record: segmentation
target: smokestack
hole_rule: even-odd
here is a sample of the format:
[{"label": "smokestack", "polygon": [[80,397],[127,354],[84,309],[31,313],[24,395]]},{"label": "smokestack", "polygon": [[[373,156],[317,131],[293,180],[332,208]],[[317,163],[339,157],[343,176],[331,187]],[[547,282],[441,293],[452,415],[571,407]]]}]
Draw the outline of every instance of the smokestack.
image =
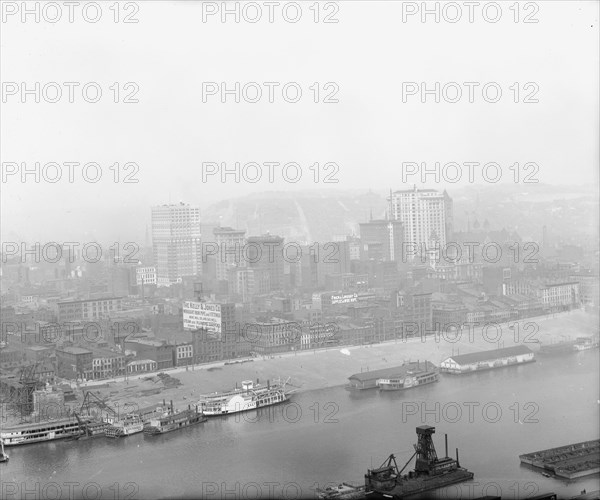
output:
[{"label": "smokestack", "polygon": [[166,402],[164,398],[163,401],[163,409],[166,405]]},{"label": "smokestack", "polygon": [[448,457],[448,437],[446,433],[445,436],[445,457]]},{"label": "smokestack", "polygon": [[270,389],[270,381],[268,378],[267,383],[267,388]]},{"label": "smokestack", "polygon": [[171,399],[170,402],[171,413],[173,413],[174,409],[173,406],[173,402]]},{"label": "smokestack", "polygon": [[459,457],[458,448],[456,448],[456,457],[457,467],[460,467],[459,461]]}]

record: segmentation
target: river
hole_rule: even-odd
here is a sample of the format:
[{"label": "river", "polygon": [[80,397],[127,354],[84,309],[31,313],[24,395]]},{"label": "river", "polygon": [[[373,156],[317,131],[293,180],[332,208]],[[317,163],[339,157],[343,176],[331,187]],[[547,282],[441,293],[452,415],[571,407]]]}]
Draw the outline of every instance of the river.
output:
[{"label": "river", "polygon": [[426,424],[436,426],[434,438],[438,456],[444,455],[444,433],[448,434],[450,456],[458,446],[461,465],[474,472],[474,481],[437,491],[437,498],[471,498],[501,494],[503,498],[524,498],[551,490],[565,497],[600,488],[598,474],[570,482],[544,477],[539,472],[520,465],[518,454],[599,438],[600,404],[598,373],[599,352],[591,350],[555,357],[538,356],[536,363],[460,376],[442,375],[437,383],[401,392],[380,393],[376,390],[353,393],[339,387],[298,393],[285,404],[252,412],[215,418],[197,426],[155,437],[140,434],[117,440],[100,438],[84,441],[61,441],[8,448],[10,463],[1,465],[2,499],[19,498],[41,499],[52,498],[145,499],[190,497],[243,499],[260,498],[315,498],[314,488],[344,481],[359,484],[367,468],[378,466],[393,452],[400,467],[411,457],[416,439],[415,426]]}]

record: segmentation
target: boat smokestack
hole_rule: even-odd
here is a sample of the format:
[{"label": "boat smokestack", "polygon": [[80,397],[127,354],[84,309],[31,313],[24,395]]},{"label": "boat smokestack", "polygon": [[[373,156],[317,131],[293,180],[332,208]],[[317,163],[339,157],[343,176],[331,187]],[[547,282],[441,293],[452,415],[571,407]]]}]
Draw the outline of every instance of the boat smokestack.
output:
[{"label": "boat smokestack", "polygon": [[171,412],[175,411],[174,410],[173,405],[173,400],[170,400],[170,404]]},{"label": "boat smokestack", "polygon": [[459,458],[458,448],[456,448],[456,457],[457,467],[460,467]]},{"label": "boat smokestack", "polygon": [[448,437],[446,433],[445,436],[445,457],[448,457]]},{"label": "boat smokestack", "polygon": [[268,378],[267,383],[267,388],[270,389],[270,381]]}]

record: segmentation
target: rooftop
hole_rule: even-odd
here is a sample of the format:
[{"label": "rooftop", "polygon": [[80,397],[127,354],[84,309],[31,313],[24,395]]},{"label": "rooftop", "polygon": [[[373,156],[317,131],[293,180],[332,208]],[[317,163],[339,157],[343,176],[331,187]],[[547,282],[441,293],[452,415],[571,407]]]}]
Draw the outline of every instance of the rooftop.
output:
[{"label": "rooftop", "polygon": [[58,348],[56,352],[64,352],[72,354],[92,354],[92,351],[90,350],[78,347],[67,347]]},{"label": "rooftop", "polygon": [[521,345],[499,349],[483,351],[460,355],[452,356],[446,359],[452,359],[458,364],[468,364],[504,358],[518,355],[529,354],[533,352],[526,346],[522,345]]},{"label": "rooftop", "polygon": [[370,380],[382,378],[392,378],[404,376],[409,370],[415,370],[418,366],[422,370],[432,370],[436,367],[428,361],[420,362],[421,363],[414,362],[399,366],[364,372],[357,373],[350,376],[349,379],[354,379],[363,382]]}]

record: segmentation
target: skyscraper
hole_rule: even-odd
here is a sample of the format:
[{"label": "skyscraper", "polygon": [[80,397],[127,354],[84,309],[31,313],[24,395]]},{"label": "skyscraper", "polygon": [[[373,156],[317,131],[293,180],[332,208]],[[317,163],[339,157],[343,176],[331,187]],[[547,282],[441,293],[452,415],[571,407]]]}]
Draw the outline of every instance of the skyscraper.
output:
[{"label": "skyscraper", "polygon": [[243,258],[245,239],[245,230],[237,230],[230,227],[216,227],[213,231],[215,241],[218,247],[218,253],[216,256],[216,280],[228,280],[228,273],[229,269],[235,266],[244,266],[245,262]]},{"label": "skyscraper", "polygon": [[404,240],[404,230],[402,222],[395,220],[372,220],[366,223],[360,223],[361,254],[369,259],[400,262],[402,259],[402,243]]},{"label": "skyscraper", "polygon": [[275,291],[283,288],[284,263],[283,245],[285,240],[281,237],[267,234],[262,236],[255,236],[249,237],[247,242],[248,250],[246,253],[248,261],[248,267],[267,271],[270,281],[270,290]]},{"label": "skyscraper", "polygon": [[390,212],[394,220],[402,221],[404,228],[404,241],[407,245],[416,244],[419,253],[445,246],[452,232],[452,200],[445,191],[441,193],[432,189],[418,189],[415,185],[412,190],[401,190],[390,193]]},{"label": "skyscraper", "polygon": [[157,273],[158,285],[169,285],[176,282],[183,276],[200,275],[202,268],[202,257],[200,223],[200,213],[199,208],[187,204],[181,203],[179,204],[162,205],[152,207],[152,237],[154,261]]}]

